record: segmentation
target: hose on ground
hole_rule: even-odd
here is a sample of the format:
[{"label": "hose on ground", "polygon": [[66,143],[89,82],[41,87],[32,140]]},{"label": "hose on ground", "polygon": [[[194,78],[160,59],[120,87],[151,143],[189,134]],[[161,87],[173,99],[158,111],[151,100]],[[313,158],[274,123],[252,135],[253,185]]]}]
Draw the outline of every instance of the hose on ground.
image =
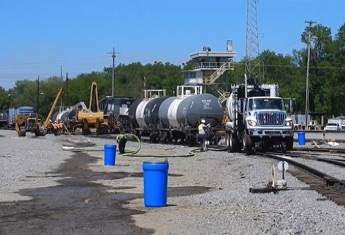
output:
[{"label": "hose on ground", "polygon": [[154,157],[158,158],[175,157],[189,157],[194,156],[194,152],[190,152],[186,154],[171,155],[171,154],[158,155],[154,154],[138,154],[141,148],[141,142],[139,138],[136,135],[132,134],[125,134],[127,138],[133,138],[138,142],[138,146],[136,150],[125,150],[125,153],[121,155],[128,157]]},{"label": "hose on ground", "polygon": [[[195,156],[195,153],[200,152],[202,151],[198,148],[194,149],[189,152],[185,154],[166,154],[162,155],[152,154],[143,154],[138,152],[141,150],[141,142],[139,138],[134,134],[127,133],[123,135],[125,135],[127,139],[132,139],[136,140],[138,144],[135,150],[125,150],[125,153],[122,154],[122,156],[131,157],[154,157],[158,158],[175,157],[190,157]],[[68,146],[63,146],[63,150],[75,152],[81,152],[100,151],[104,151],[104,149],[100,148],[79,148]],[[208,150],[218,151],[222,151],[227,148],[218,148],[211,146],[209,146]]]}]

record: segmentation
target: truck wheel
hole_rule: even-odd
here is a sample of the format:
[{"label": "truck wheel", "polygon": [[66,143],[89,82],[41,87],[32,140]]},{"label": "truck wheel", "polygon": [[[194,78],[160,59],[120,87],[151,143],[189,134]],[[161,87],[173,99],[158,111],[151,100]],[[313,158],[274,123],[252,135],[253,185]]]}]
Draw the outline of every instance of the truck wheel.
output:
[{"label": "truck wheel", "polygon": [[230,152],[230,133],[226,133],[226,140],[225,138],[226,143],[227,151]]},{"label": "truck wheel", "polygon": [[235,136],[234,138],[234,134],[230,134],[229,137],[229,148],[230,152],[236,152],[237,150],[237,142]]},{"label": "truck wheel", "polygon": [[19,131],[18,133],[18,137],[25,137],[26,135],[26,131]]},{"label": "truck wheel", "polygon": [[287,146],[283,144],[282,144],[281,148],[283,153],[286,153],[287,149]]},{"label": "truck wheel", "polygon": [[246,133],[244,130],[243,137],[243,148],[244,152],[248,155],[250,155],[254,153],[252,142],[250,138]]},{"label": "truck wheel", "polygon": [[39,130],[38,128],[34,130],[36,131],[34,132],[36,137],[38,136],[42,136],[42,135]]},{"label": "truck wheel", "polygon": [[293,148],[293,137],[288,137],[286,140],[286,150],[291,151]]}]

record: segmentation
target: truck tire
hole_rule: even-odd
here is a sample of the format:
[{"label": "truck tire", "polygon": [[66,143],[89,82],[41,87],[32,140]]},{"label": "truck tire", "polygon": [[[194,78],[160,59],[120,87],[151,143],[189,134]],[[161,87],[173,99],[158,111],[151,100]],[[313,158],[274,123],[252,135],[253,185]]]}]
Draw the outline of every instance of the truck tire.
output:
[{"label": "truck tire", "polygon": [[231,152],[230,149],[230,133],[229,134],[227,131],[225,140],[226,144],[227,150],[229,152]]},{"label": "truck tire", "polygon": [[237,145],[238,145],[235,137],[234,134],[230,133],[229,134],[229,138],[228,136],[229,140],[229,151],[232,152],[236,152],[238,149]]},{"label": "truck tire", "polygon": [[286,149],[287,151],[291,151],[293,148],[293,141],[294,143],[293,137],[288,137],[286,140]]},{"label": "truck tire", "polygon": [[18,130],[17,128],[18,132],[18,137],[25,137],[26,136],[26,132],[25,127],[21,126],[18,126]]},{"label": "truck tire", "polygon": [[250,155],[254,153],[253,146],[252,142],[250,138],[246,133],[244,130],[243,137],[243,148],[244,152],[248,155]]},{"label": "truck tire", "polygon": [[26,135],[26,131],[19,131],[18,133],[18,137],[25,137]]}]

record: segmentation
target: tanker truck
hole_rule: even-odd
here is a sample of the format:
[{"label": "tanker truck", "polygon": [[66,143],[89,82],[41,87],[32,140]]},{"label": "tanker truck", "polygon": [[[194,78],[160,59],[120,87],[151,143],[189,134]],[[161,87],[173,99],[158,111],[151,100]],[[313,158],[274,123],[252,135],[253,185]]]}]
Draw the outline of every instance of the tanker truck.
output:
[{"label": "tanker truck", "polygon": [[[278,85],[262,84],[258,84],[254,78],[247,79],[246,77],[243,84],[230,86],[232,91],[226,102],[226,109],[227,121],[225,126],[226,140],[227,148],[229,152],[239,152],[241,150],[247,154],[252,154],[259,149],[263,151],[270,149],[280,149],[284,152],[293,148],[293,137],[294,135],[292,119],[285,110],[284,99],[278,96]],[[291,112],[293,104],[293,100],[291,99],[287,107]]]}]

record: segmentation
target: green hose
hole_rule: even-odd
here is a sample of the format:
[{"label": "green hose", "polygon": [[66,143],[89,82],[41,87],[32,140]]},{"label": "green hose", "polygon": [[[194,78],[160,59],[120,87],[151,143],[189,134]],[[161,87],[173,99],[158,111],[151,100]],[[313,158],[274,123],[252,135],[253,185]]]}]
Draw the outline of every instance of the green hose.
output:
[{"label": "green hose", "polygon": [[[179,154],[165,155],[143,154],[138,154],[138,153],[141,149],[141,142],[139,138],[134,134],[127,133],[124,135],[128,138],[134,138],[138,143],[138,147],[134,150],[125,150],[125,153],[121,155],[123,156],[130,157],[153,157],[157,158],[176,157],[190,157],[194,156],[196,152],[200,152],[200,149],[198,148],[191,150],[189,153],[185,154]],[[98,151],[104,151],[104,149],[96,148],[88,148],[90,149],[82,148],[78,148],[65,146],[64,145],[63,150],[75,152],[79,152]],[[210,147],[209,150],[220,151],[225,150],[223,149],[218,149]]]},{"label": "green hose", "polygon": [[125,153],[121,155],[131,157],[154,157],[158,158],[175,157],[191,157],[195,155],[193,151],[193,150],[187,154],[171,155],[167,155],[161,156],[163,155],[145,154],[138,154],[141,148],[141,142],[139,138],[136,135],[132,134],[125,134],[127,138],[128,137],[133,137],[137,140],[138,144],[138,148],[135,150],[134,151],[130,150],[125,150]]}]

